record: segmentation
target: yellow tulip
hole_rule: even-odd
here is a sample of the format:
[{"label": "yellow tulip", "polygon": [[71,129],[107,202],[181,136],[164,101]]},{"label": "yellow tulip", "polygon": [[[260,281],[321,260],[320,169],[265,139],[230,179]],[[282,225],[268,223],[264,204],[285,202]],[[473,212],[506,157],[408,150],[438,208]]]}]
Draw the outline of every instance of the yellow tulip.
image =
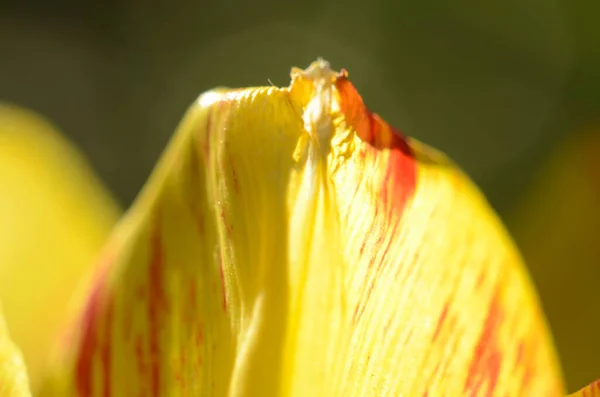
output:
[{"label": "yellow tulip", "polygon": [[482,195],[456,166],[441,154],[399,133],[366,107],[344,71],[336,74],[325,61],[317,61],[305,71],[293,69],[291,86],[209,91],[201,96],[189,110],[144,190],[114,231],[103,252],[94,282],[58,350],[39,396],[400,396],[563,396],[565,392],[556,354],[535,294],[516,249]]},{"label": "yellow tulip", "polygon": [[74,290],[88,271],[118,217],[117,207],[98,182],[81,156],[44,120],[32,113],[14,106],[0,105],[0,297],[11,333],[22,351],[33,383],[39,378],[52,344],[67,317],[69,300]]}]

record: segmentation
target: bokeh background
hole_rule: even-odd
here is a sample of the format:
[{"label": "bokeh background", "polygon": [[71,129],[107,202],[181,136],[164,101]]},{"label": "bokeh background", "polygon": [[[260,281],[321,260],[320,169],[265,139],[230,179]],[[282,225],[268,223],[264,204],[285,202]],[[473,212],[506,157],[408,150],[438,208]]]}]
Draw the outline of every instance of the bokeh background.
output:
[{"label": "bokeh background", "polygon": [[79,148],[125,209],[137,194],[185,110],[199,93],[216,86],[287,85],[290,66],[304,67],[320,55],[338,69],[346,67],[369,107],[407,134],[445,151],[471,175],[507,224],[528,263],[555,335],[571,391],[600,376],[600,137],[600,43],[600,2],[596,0],[511,0],[483,2],[360,0],[283,2],[274,0],[172,1],[143,1],[5,0],[0,3],[0,100],[26,107],[46,116]]}]

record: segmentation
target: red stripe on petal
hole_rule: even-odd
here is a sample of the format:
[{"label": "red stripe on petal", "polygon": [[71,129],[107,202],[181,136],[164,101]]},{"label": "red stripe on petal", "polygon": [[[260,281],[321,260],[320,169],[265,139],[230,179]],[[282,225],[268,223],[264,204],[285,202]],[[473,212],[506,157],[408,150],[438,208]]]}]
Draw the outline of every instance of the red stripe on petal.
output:
[{"label": "red stripe on petal", "polygon": [[[384,272],[384,264],[388,263],[397,264],[389,260],[387,251],[390,245],[399,243],[397,239],[401,230],[401,218],[407,202],[414,194],[416,188],[417,164],[414,154],[405,137],[378,116],[367,109],[357,90],[347,78],[347,74],[343,70],[335,83],[339,96],[340,110],[344,117],[346,123],[364,143],[357,148],[357,157],[363,169],[363,176],[356,179],[355,183],[360,186],[364,179],[363,190],[370,196],[374,212],[369,225],[365,225],[364,240],[357,242],[360,247],[359,256],[370,255],[371,257],[363,259],[369,262],[369,270],[378,272],[370,276],[353,314],[353,323],[359,321],[370,299],[370,295],[380,274]],[[351,212],[347,216],[365,216]]]},{"label": "red stripe on petal", "polygon": [[[496,291],[491,301],[487,317],[484,324],[480,337],[475,349],[473,359],[470,366],[465,384],[465,392],[472,396],[488,395],[492,395],[497,383],[500,370],[500,365],[502,361],[502,355],[499,338],[499,327],[503,320],[504,316],[499,295]],[[482,394],[486,386],[487,394]]]},{"label": "red stripe on petal", "polygon": [[161,232],[160,221],[157,220],[153,226],[150,247],[150,263],[148,269],[148,283],[149,287],[148,308],[148,334],[149,350],[150,372],[149,371],[150,380],[151,396],[157,397],[160,393],[160,333],[161,313],[164,308],[165,298],[162,282],[164,257]]},{"label": "red stripe on petal", "polygon": [[112,302],[109,302],[107,307],[106,320],[104,327],[104,339],[101,351],[101,361],[103,377],[103,397],[111,397],[111,359],[113,314],[114,311]]},{"label": "red stripe on petal", "polygon": [[387,214],[391,212],[401,214],[408,198],[413,195],[416,185],[416,170],[417,164],[413,152],[405,138],[401,133],[386,123],[383,119],[366,108],[362,98],[354,86],[346,77],[346,73],[342,72],[341,76],[336,81],[336,86],[340,96],[340,107],[347,124],[353,128],[360,139],[371,146],[374,151],[372,161],[384,151],[388,151],[387,165],[381,188],[381,201]]},{"label": "red stripe on petal", "polygon": [[90,294],[82,315],[81,322],[81,328],[82,332],[79,344],[79,348],[75,364],[75,386],[79,397],[88,397],[92,396],[93,390],[93,365],[95,356],[98,349],[98,321],[104,308],[103,303],[104,296],[108,271],[112,263],[112,255],[99,266],[97,278]]},{"label": "red stripe on petal", "polygon": [[222,299],[222,304],[223,310],[227,310],[227,299],[226,286],[223,268],[223,264],[222,255],[219,251],[218,256],[219,272],[221,285]]},{"label": "red stripe on petal", "polygon": [[[146,356],[144,350],[144,341],[142,336],[138,335],[135,342],[135,358],[137,371],[140,379],[146,378],[148,373]],[[143,395],[147,395],[146,390],[143,383],[141,383],[142,390],[139,392]]]},{"label": "red stripe on petal", "polygon": [[100,282],[95,287],[88,301],[87,306],[84,311],[82,323],[82,338],[80,344],[79,352],[76,363],[76,387],[79,397],[87,397],[92,396],[92,383],[93,371],[92,373],[93,360],[96,350],[96,344],[97,340],[96,335],[97,320],[99,308]]},{"label": "red stripe on petal", "polygon": [[447,317],[449,310],[449,304],[447,301],[444,305],[443,309],[437,322],[433,337],[432,338],[432,343],[436,341],[441,331]]}]

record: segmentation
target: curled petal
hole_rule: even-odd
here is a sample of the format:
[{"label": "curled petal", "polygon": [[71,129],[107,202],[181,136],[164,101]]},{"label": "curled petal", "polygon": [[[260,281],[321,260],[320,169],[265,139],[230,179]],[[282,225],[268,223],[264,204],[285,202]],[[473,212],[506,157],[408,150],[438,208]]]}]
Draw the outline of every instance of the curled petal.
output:
[{"label": "curled petal", "polygon": [[533,395],[562,396],[562,381],[544,319],[518,253],[491,209],[467,177],[439,153],[405,137],[367,109],[345,73],[334,73],[323,60],[304,71],[293,69],[290,88],[265,87],[204,93],[188,112],[150,180],[106,249],[104,271],[99,274],[79,321],[80,329],[45,395],[118,396],[202,395],[261,396]]}]

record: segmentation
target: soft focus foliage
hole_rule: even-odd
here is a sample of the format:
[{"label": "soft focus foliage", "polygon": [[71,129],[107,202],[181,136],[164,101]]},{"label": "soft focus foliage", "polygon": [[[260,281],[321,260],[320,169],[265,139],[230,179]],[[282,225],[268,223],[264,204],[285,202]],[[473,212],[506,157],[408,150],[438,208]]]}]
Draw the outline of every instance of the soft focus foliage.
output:
[{"label": "soft focus foliage", "polygon": [[600,319],[598,312],[600,301],[600,290],[597,285],[600,278],[600,180],[600,135],[597,128],[589,128],[583,133],[574,133],[572,138],[560,145],[552,156],[548,158],[525,200],[510,221],[511,228],[537,283],[541,295],[545,297],[545,309],[551,323],[563,365],[570,369],[567,379],[570,388],[577,388],[598,376],[600,372]]},{"label": "soft focus foliage", "polygon": [[32,379],[35,382],[61,325],[65,322],[69,301],[75,288],[88,271],[118,216],[117,207],[76,150],[44,120],[29,112],[14,106],[0,104],[0,298],[13,338],[22,350]]}]

